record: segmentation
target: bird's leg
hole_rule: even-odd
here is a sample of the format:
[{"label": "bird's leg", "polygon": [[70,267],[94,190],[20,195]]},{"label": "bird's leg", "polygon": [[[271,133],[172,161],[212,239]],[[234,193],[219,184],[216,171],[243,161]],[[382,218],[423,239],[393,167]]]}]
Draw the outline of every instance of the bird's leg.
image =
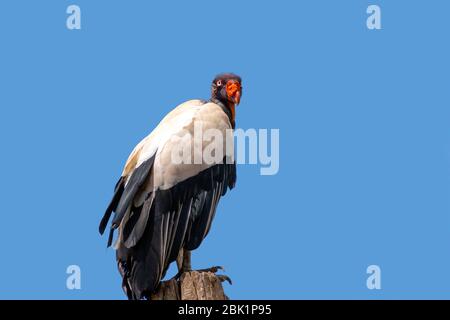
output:
[{"label": "bird's leg", "polygon": [[183,273],[192,271],[191,262],[191,252],[187,250],[181,249],[179,253],[176,261],[178,269],[178,273],[174,276],[175,279],[179,279]]},{"label": "bird's leg", "polygon": [[[177,258],[176,262],[177,262],[178,272],[175,276],[174,279],[179,279],[183,273],[192,271],[191,260],[191,251],[181,249]],[[210,268],[204,269],[194,270],[197,272],[209,272],[213,273],[221,282],[228,281],[231,285],[232,283],[231,279],[228,276],[224,275],[217,275],[216,273],[220,270],[224,271],[224,268],[221,266],[215,266]]]},{"label": "bird's leg", "polygon": [[181,268],[183,272],[187,272],[192,271],[191,260],[191,251],[185,250],[183,250],[183,255],[182,268]]}]

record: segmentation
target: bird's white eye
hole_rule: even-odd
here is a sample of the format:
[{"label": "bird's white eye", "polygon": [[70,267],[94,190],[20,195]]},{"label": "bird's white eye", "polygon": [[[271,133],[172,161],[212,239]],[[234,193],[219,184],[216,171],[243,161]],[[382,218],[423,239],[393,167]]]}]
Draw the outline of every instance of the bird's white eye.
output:
[{"label": "bird's white eye", "polygon": [[217,81],[217,86],[221,86],[222,85],[222,81],[220,80]]}]

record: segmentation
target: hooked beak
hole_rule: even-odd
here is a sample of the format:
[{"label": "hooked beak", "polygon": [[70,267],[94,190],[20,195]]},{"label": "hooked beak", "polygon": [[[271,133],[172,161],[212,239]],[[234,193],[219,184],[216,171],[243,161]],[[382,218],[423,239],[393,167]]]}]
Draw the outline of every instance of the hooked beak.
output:
[{"label": "hooked beak", "polygon": [[240,101],[241,93],[240,91],[236,91],[234,95],[234,96],[231,97],[232,101],[237,105],[239,105]]},{"label": "hooked beak", "polygon": [[226,85],[226,90],[228,98],[231,101],[235,104],[237,105],[240,103],[241,93],[241,86],[239,82],[232,80],[230,80]]}]

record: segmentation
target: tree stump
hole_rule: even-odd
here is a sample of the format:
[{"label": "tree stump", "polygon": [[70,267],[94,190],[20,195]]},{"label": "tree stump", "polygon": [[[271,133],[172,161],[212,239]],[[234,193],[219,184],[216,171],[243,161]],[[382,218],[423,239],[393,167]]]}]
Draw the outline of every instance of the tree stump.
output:
[{"label": "tree stump", "polygon": [[183,273],[179,279],[173,279],[161,282],[160,287],[156,293],[152,295],[151,299],[154,300],[228,300],[228,297],[225,295],[221,280],[212,272],[202,272],[192,271]]}]

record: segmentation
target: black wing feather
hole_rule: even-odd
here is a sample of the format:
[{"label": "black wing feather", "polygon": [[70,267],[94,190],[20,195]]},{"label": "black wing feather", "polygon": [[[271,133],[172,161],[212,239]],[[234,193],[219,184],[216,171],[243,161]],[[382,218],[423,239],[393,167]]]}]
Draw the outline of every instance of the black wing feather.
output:
[{"label": "black wing feather", "polygon": [[103,234],[105,230],[111,215],[114,210],[116,210],[118,204],[124,191],[124,187],[125,181],[124,177],[121,177],[116,184],[115,191],[114,195],[109,205],[108,206],[102,219],[99,226],[99,230],[100,234]]},{"label": "black wing feather", "polygon": [[[221,196],[225,194],[227,189],[234,187],[236,179],[236,169],[235,164],[219,164],[202,171],[197,175],[185,180],[166,190],[156,190],[153,195],[147,195],[147,199],[154,197],[150,206],[143,205],[139,208],[131,208],[132,214],[124,226],[124,233],[118,247],[117,256],[120,271],[124,280],[124,287],[128,297],[135,299],[147,297],[154,291],[166,272],[170,264],[176,259],[181,248],[192,250],[198,247],[209,231]],[[126,245],[126,240],[136,227],[143,229],[142,236],[132,246]],[[145,225],[140,225],[145,220],[140,218],[147,214]],[[126,202],[131,204],[132,198]],[[133,191],[127,191],[128,184],[124,193]],[[129,207],[120,210],[126,211]],[[123,266],[126,266],[126,273]]]},{"label": "black wing feather", "polygon": [[155,155],[150,158],[144,162],[137,168],[133,172],[126,185],[122,195],[115,211],[115,214],[112,223],[112,228],[117,228],[121,221],[134,197],[139,189],[142,185],[145,180],[148,176],[154,163]]}]

